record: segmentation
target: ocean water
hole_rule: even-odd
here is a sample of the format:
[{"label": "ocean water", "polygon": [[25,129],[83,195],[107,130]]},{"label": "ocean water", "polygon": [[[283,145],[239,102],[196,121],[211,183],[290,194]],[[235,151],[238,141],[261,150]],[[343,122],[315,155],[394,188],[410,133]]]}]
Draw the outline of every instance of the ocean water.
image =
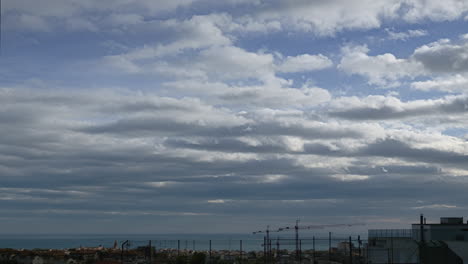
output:
[{"label": "ocean water", "polygon": [[[168,248],[186,250],[208,250],[210,247],[210,239],[212,250],[239,250],[242,242],[242,249],[245,251],[263,251],[263,236],[244,234],[144,234],[146,235],[138,234],[84,234],[80,235],[74,234],[46,235],[48,234],[36,235],[0,235],[0,248],[29,249],[62,249],[84,247],[92,247],[103,246],[107,248],[112,248],[116,240],[119,247],[126,240],[130,240],[130,248],[134,248],[142,246],[148,246],[150,239],[152,244],[157,249]],[[279,242],[276,236],[272,238],[271,247],[291,250],[295,249],[295,241],[293,237],[281,237]],[[315,240],[315,250],[327,250],[330,242],[326,236],[319,236]],[[301,238],[301,248],[304,250],[314,248],[314,244],[312,238]],[[332,247],[336,247],[338,243],[349,241],[343,236],[342,238],[334,237],[331,242]],[[352,242],[357,246],[357,241]]]}]

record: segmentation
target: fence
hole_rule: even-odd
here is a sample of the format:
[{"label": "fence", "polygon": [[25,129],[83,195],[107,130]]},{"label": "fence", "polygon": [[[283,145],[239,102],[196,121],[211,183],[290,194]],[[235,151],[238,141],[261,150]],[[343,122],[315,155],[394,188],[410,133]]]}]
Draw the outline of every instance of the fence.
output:
[{"label": "fence", "polygon": [[415,232],[411,229],[372,229],[368,230],[368,237],[371,238],[383,238],[381,237],[388,238],[392,237],[395,238],[412,238],[413,236],[413,232]]},{"label": "fence", "polygon": [[146,256],[147,263],[166,263],[161,260],[154,262],[158,257],[163,256],[174,259],[186,259],[180,263],[186,263],[198,253],[205,254],[206,260],[200,263],[309,263],[378,264],[408,264],[419,263],[418,246],[407,230],[370,230],[369,235],[369,240],[363,239],[359,236],[335,237],[330,233],[328,237],[312,237],[299,239],[282,237],[266,237],[262,239],[216,240],[161,240],[141,241],[130,241],[129,246],[124,248],[124,251],[139,248],[152,248]]},{"label": "fence", "polygon": [[157,257],[162,255],[168,258],[183,258],[187,259],[192,257],[197,253],[203,253],[206,257],[206,263],[320,263],[334,263],[359,264],[368,263],[366,257],[367,250],[365,246],[368,242],[358,237],[333,237],[331,234],[327,237],[322,237],[300,238],[300,239],[279,237],[273,238],[269,237],[265,237],[261,240],[257,239],[241,240],[162,240],[140,241],[131,241],[123,247],[123,251],[140,248],[151,248],[151,250],[146,251],[145,258],[148,262],[154,261]]}]

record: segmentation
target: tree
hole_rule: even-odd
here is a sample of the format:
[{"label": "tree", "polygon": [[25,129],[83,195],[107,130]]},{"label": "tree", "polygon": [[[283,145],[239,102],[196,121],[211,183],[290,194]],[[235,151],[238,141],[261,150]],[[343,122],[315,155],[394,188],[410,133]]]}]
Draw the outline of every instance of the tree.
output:
[{"label": "tree", "polygon": [[195,252],[192,256],[190,262],[190,264],[203,264],[205,263],[206,255],[205,253],[199,252]]}]

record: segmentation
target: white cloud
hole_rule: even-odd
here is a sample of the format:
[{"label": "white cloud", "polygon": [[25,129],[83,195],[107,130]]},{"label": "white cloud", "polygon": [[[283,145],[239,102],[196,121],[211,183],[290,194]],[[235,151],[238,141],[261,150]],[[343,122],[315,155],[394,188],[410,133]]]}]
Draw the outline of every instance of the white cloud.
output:
[{"label": "white cloud", "polygon": [[[233,20],[228,27],[239,32],[264,32],[288,29],[313,32],[320,35],[332,35],[337,32],[345,30],[378,28],[386,20],[404,20],[411,23],[416,23],[424,20],[441,21],[454,20],[460,18],[468,9],[468,5],[464,1],[454,0],[449,0],[442,2],[435,0],[364,0],[330,1],[321,2],[304,0],[288,1],[275,0],[266,2],[252,1],[234,1],[223,1],[224,5],[220,5],[218,1],[205,1],[197,10],[202,14],[216,13],[217,10],[234,10],[238,8],[245,11],[240,16],[233,12]],[[116,26],[139,24],[142,20],[140,16],[150,20],[173,12],[179,8],[185,8],[196,7],[198,0],[160,0],[156,1],[148,0],[104,0],[100,1],[84,0],[79,1],[73,0],[43,0],[39,6],[34,0],[16,0],[5,6],[6,13],[18,13],[38,17],[47,21],[47,27],[61,29],[64,20],[71,19],[96,17],[106,21],[111,21],[115,23],[98,23],[100,30],[109,30]],[[29,24],[32,29],[37,26]],[[86,28],[90,30],[96,30],[91,27]]]},{"label": "white cloud", "polygon": [[365,46],[347,46],[342,49],[342,57],[338,68],[343,71],[349,74],[356,74],[366,77],[369,83],[387,87],[398,86],[404,78],[413,79],[419,76],[429,76],[434,80],[413,82],[412,87],[422,90],[434,90],[449,91],[453,92],[457,90],[461,91],[465,81],[465,73],[468,72],[468,42],[464,41],[458,45],[447,39],[442,39],[419,47],[414,50],[413,54],[406,58],[396,58],[393,54],[388,53],[372,56],[368,55],[369,49]]},{"label": "white cloud", "polygon": [[180,21],[178,20],[172,19],[164,21],[160,26],[168,30],[175,32],[176,36],[175,40],[167,44],[158,44],[154,46],[145,46],[141,48],[138,48],[126,54],[120,55],[132,60],[143,60],[152,59],[165,56],[173,56],[178,54],[187,49],[198,49],[210,47],[227,45],[231,44],[231,40],[225,36],[221,30],[211,21],[210,17],[201,16],[197,16],[187,20]]},{"label": "white cloud", "polygon": [[223,46],[221,47],[214,47],[201,51],[198,59],[194,62],[195,68],[204,70],[212,79],[234,79],[255,78],[263,80],[274,78],[273,73],[273,56],[270,54],[265,54],[249,52],[237,47],[231,46]]},{"label": "white cloud", "polygon": [[392,54],[388,53],[375,56],[368,56],[369,49],[365,46],[347,46],[342,49],[343,56],[338,67],[341,70],[349,74],[358,74],[367,77],[369,83],[384,86],[390,86],[399,85],[398,81],[402,78],[407,77],[413,77],[420,74],[422,72],[421,68],[417,63],[403,59],[397,58]]},{"label": "white cloud", "polygon": [[269,1],[260,7],[255,8],[252,16],[261,21],[280,21],[283,27],[293,29],[304,31],[311,31],[321,35],[331,35],[339,31],[357,29],[368,29],[380,27],[384,20],[404,20],[411,23],[415,23],[425,19],[437,21],[457,19],[468,10],[468,6],[465,2],[456,0],[450,0],[442,2],[435,0],[424,1],[420,0],[361,0],[339,1],[329,1],[321,2],[301,0],[292,2],[282,1]]},{"label": "white cloud", "polygon": [[431,80],[414,82],[410,84],[412,88],[424,91],[436,90],[441,91],[454,93],[459,92],[468,92],[468,78],[464,75],[458,74],[447,76],[441,77],[437,77]]},{"label": "white cloud", "polygon": [[328,102],[332,97],[328,90],[322,88],[311,86],[304,86],[299,88],[289,87],[261,85],[255,86],[231,86],[221,82],[202,82],[194,80],[192,81],[179,81],[169,82],[164,85],[176,89],[185,93],[194,93],[207,97],[213,102],[231,105],[237,105],[260,106],[275,108],[286,108],[309,107]]},{"label": "white cloud", "polygon": [[362,175],[344,174],[336,174],[331,176],[333,178],[335,178],[339,180],[347,182],[350,181],[359,181],[368,180],[369,178],[370,177],[366,175]]},{"label": "white cloud", "polygon": [[172,186],[176,184],[177,184],[177,182],[171,181],[161,181],[159,182],[149,182],[145,183],[146,185],[157,188],[163,188]]},{"label": "white cloud", "polygon": [[318,70],[324,69],[332,66],[333,64],[331,60],[327,57],[321,54],[315,55],[306,54],[302,54],[297,56],[288,56],[277,66],[277,70],[281,72],[291,73],[292,72],[302,72]]},{"label": "white cloud", "polygon": [[277,20],[281,21],[284,27],[288,27],[298,30],[311,31],[323,35],[330,35],[345,29],[351,29],[362,28],[366,29],[379,27],[381,23],[380,17],[390,17],[399,8],[398,1],[372,1],[364,0],[340,2],[341,1],[313,2],[302,0],[293,2],[277,1],[272,1],[264,5],[255,15],[256,18],[264,21]]},{"label": "white cloud", "polygon": [[286,175],[274,174],[270,174],[268,175],[264,175],[261,179],[260,181],[266,183],[278,183],[289,177]]},{"label": "white cloud", "polygon": [[427,205],[421,206],[413,207],[411,208],[415,210],[426,209],[448,209],[459,208],[455,205],[443,204],[429,204],[431,205]]},{"label": "white cloud", "polygon": [[468,9],[468,4],[466,1],[452,0],[443,1],[431,0],[411,0],[403,2],[407,11],[403,14],[403,18],[407,21],[412,22],[416,22],[420,21],[424,19],[429,19],[435,21],[440,21],[453,20],[458,18],[464,14]]},{"label": "white cloud", "polygon": [[208,200],[207,203],[216,204],[224,204],[226,201],[222,199],[216,199],[214,200]]},{"label": "white cloud", "polygon": [[389,39],[396,40],[408,40],[409,38],[420,37],[428,35],[428,32],[425,30],[409,30],[405,32],[395,32],[387,29],[387,32]]}]

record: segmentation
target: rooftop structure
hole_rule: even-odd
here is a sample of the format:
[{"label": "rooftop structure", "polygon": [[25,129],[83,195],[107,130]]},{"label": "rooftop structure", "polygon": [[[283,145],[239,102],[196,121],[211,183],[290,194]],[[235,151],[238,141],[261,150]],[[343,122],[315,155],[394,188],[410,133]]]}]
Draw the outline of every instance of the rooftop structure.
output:
[{"label": "rooftop structure", "polygon": [[[464,223],[463,217],[440,217],[440,223],[426,223],[424,220],[423,223],[416,224],[412,224],[412,231],[413,239],[417,241],[425,240],[428,241],[433,240],[456,241],[468,241],[468,223]],[[421,229],[424,232],[421,237]]]},{"label": "rooftop structure", "polygon": [[468,222],[465,223],[463,217],[441,217],[439,223],[427,223],[425,218],[421,214],[420,223],[416,224],[412,224],[411,229],[387,229],[369,230],[368,236],[369,240],[367,256],[370,263],[420,263],[457,263],[468,263]]}]

